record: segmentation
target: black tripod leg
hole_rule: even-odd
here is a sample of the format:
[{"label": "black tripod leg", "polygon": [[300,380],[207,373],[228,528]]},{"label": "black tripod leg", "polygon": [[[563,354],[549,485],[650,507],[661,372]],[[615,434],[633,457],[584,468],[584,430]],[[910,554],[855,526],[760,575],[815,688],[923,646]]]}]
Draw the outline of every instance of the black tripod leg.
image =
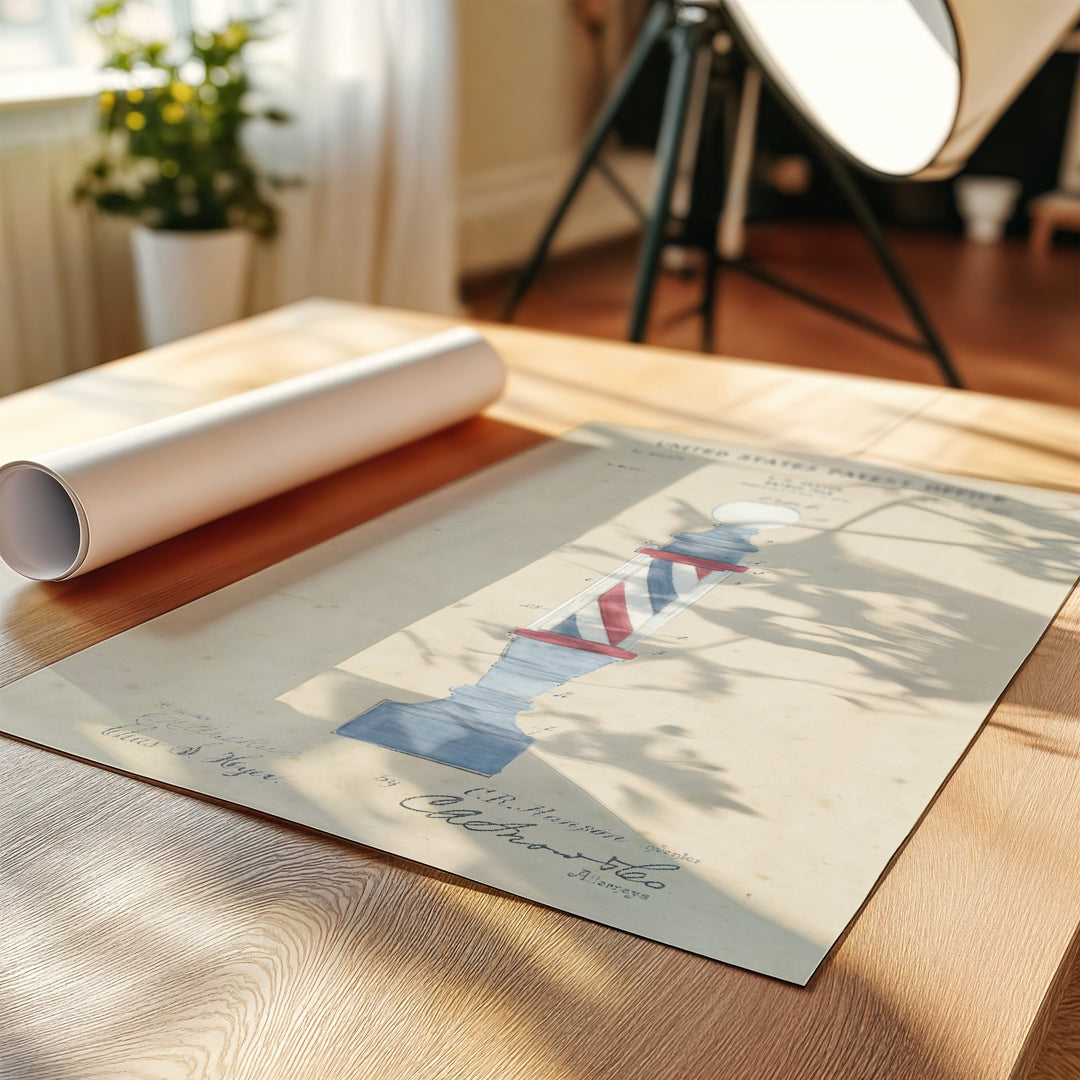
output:
[{"label": "black tripod leg", "polygon": [[716,337],[716,315],[718,304],[718,273],[720,266],[720,259],[716,251],[707,249],[704,253],[705,261],[703,277],[703,290],[701,312],[701,322],[702,338],[701,351],[707,353],[714,352]]},{"label": "black tripod leg", "polygon": [[718,250],[719,227],[731,189],[737,141],[740,128],[744,73],[742,67],[728,57],[725,71],[720,80],[722,91],[722,106],[716,119],[721,124],[722,142],[722,165],[719,183],[712,183],[707,194],[704,214],[706,243],[701,312],[702,351],[708,353],[715,351],[720,274],[723,267],[723,253]]},{"label": "black tripod leg", "polygon": [[696,53],[705,32],[701,23],[676,24],[671,36],[672,63],[656,150],[657,166],[657,182],[652,212],[642,245],[635,296],[628,333],[628,341],[639,342],[644,340],[660,254],[669,217],[671,199],[694,70]]},{"label": "black tripod leg", "polygon": [[822,140],[816,139],[819,155],[829,169],[838,187],[851,207],[878,260],[905,306],[912,321],[921,333],[927,349],[935,359],[946,385],[955,388],[963,388],[963,384],[956,371],[945,347],[929,319],[915,291],[899,263],[862,191],[834,150]]},{"label": "black tripod leg", "polygon": [[532,283],[544,260],[557,230],[613,127],[621,106],[632,88],[653,48],[663,37],[671,23],[672,9],[669,0],[656,0],[638,36],[615,89],[607,100],[590,133],[575,171],[541,235],[528,262],[518,276],[512,293],[504,309],[503,318],[509,320]]}]

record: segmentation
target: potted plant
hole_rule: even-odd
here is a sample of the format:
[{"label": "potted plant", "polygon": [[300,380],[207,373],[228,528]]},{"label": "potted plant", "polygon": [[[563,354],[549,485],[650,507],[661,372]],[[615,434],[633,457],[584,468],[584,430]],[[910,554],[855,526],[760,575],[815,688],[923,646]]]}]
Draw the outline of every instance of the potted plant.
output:
[{"label": "potted plant", "polygon": [[139,41],[125,30],[128,0],[104,0],[93,9],[88,20],[105,48],[106,87],[99,96],[102,145],[99,155],[85,167],[76,189],[77,199],[90,200],[105,212],[134,218],[132,238],[137,287],[146,340],[151,346],[243,316],[253,237],[272,237],[277,227],[277,211],[265,190],[281,181],[262,175],[241,142],[245,124],[257,117],[280,123],[288,117],[276,108],[253,109],[245,49],[264,35],[261,20],[236,20],[215,31],[196,30],[170,41]]}]

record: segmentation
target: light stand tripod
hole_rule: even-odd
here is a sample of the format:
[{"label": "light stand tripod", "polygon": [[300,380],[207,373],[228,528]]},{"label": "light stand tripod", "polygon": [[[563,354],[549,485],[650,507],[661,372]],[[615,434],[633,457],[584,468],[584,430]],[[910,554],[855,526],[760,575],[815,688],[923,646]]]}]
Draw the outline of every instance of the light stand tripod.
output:
[{"label": "light stand tripod", "polygon": [[[693,241],[672,232],[671,203],[695,75],[705,67],[718,76],[724,98],[724,180],[730,184],[742,85],[740,68],[745,62],[733,50],[723,57],[713,49],[713,39],[722,29],[732,33],[724,14],[723,0],[654,0],[616,85],[594,123],[577,166],[515,285],[503,313],[509,321],[537,275],[559,226],[591,168],[600,164],[599,156],[624,103],[640,77],[651,51],[667,37],[671,53],[671,66],[656,145],[656,179],[651,211],[646,217],[627,338],[636,343],[644,340],[662,247],[670,243],[705,249],[704,294],[701,309],[705,351],[712,349],[717,273],[722,266],[729,266],[870,331],[931,355],[949,387],[963,386],[944,347],[882,231],[872,209],[837,151],[819,134],[797,116],[814,149],[844,196],[879,262],[921,336],[915,339],[835,302],[809,292],[740,257],[732,258],[717,251],[715,226],[706,241]],[[710,197],[707,216],[717,224],[723,207],[720,186]]]}]

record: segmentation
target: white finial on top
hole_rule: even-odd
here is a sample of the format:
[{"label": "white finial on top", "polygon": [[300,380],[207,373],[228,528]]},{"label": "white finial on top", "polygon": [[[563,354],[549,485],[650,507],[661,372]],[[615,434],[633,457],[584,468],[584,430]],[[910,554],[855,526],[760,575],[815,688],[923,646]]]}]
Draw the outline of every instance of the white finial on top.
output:
[{"label": "white finial on top", "polygon": [[750,501],[736,501],[717,506],[712,512],[713,519],[722,524],[745,526],[759,530],[779,528],[795,524],[800,520],[800,514],[792,508]]}]

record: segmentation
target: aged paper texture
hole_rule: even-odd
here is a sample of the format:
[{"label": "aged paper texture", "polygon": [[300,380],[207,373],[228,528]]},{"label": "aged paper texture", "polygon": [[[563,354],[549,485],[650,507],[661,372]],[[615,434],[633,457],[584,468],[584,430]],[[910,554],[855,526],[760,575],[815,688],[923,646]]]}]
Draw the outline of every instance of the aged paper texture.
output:
[{"label": "aged paper texture", "polygon": [[598,427],[540,447],[0,690],[0,729],[51,747],[399,854],[605,924],[799,984],[805,983],[861,904],[1073,586],[1080,552],[1080,501],[1070,495]]}]

